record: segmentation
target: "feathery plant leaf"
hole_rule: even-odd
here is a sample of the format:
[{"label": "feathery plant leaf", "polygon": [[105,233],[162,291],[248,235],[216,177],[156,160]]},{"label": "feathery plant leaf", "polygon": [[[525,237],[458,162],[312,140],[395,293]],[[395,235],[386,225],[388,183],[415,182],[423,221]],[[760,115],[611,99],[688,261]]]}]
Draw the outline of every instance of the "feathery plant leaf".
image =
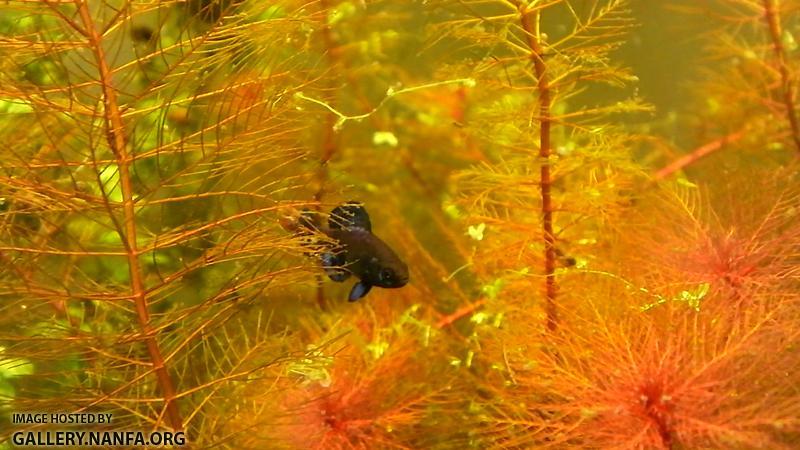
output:
[{"label": "feathery plant leaf", "polygon": [[25,361],[30,370],[13,378],[9,399],[15,410],[102,410],[114,413],[114,427],[186,429],[195,443],[218,427],[220,404],[231,407],[231,393],[250,376],[277,377],[280,371],[269,371],[294,353],[292,346],[274,345],[276,330],[259,310],[272,291],[302,279],[303,267],[286,264],[281,256],[301,251],[277,225],[278,209],[289,201],[291,191],[303,184],[303,175],[285,175],[304,153],[298,142],[302,126],[290,104],[291,92],[303,86],[315,61],[296,51],[303,46],[308,12],[291,0],[267,5],[192,0],[188,2],[95,1],[55,2],[9,2],[4,8],[0,42],[3,117],[0,185],[3,201],[0,253],[3,260],[3,361]]},{"label": "feathery plant leaf", "polygon": [[[456,176],[454,180],[472,224],[485,223],[487,228],[497,230],[498,240],[487,239],[476,246],[478,258],[494,270],[542,270],[546,280],[543,300],[535,302],[546,306],[548,328],[553,329],[556,323],[556,284],[558,260],[565,246],[572,242],[598,240],[604,223],[612,219],[638,174],[626,150],[632,140],[609,120],[615,114],[649,110],[634,96],[606,105],[584,105],[587,90],[623,85],[636,79],[608,58],[632,23],[623,0],[581,2],[559,1],[547,2],[444,2],[436,29],[445,36],[430,44],[432,51],[449,51],[453,56],[448,70],[473,71],[477,86],[465,128],[484,148],[485,160]],[[580,195],[570,190],[591,179],[591,190]],[[469,62],[474,59],[481,61],[476,67]],[[511,248],[515,257],[507,257]]]},{"label": "feathery plant leaf", "polygon": [[[191,448],[359,449],[680,448],[790,448],[800,435],[798,351],[800,289],[797,166],[784,150],[796,147],[798,1],[753,0],[684,3],[684,13],[707,15],[709,70],[677,120],[668,110],[663,124],[643,120],[649,111],[624,60],[649,34],[636,32],[638,7],[663,8],[639,0],[161,0],[4,1],[0,22],[0,349],[0,420],[19,412],[111,412],[113,430],[184,430]],[[366,299],[347,303],[349,290],[369,291],[361,272],[321,266],[354,248],[322,227],[335,207],[349,200],[365,204],[374,236],[349,228],[363,240],[378,236],[407,264],[410,280],[400,289],[372,288]],[[0,439],[48,427],[14,423],[0,429]],[[681,156],[671,142],[712,138]],[[712,154],[716,165],[698,177],[689,167]],[[649,135],[664,125],[676,128],[674,135]],[[652,161],[665,164],[649,176]]]}]

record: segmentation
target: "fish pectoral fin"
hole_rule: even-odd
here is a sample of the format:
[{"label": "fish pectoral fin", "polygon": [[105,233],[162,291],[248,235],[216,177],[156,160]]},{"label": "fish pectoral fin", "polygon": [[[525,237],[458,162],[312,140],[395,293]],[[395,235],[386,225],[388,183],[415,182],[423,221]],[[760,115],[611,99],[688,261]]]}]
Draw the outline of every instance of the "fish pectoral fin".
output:
[{"label": "fish pectoral fin", "polygon": [[341,267],[345,262],[344,254],[337,254],[325,252],[320,257],[323,268],[330,279],[336,282],[342,282],[350,277],[350,272]]},{"label": "fish pectoral fin", "polygon": [[338,206],[332,210],[329,219],[329,229],[340,229],[361,228],[367,231],[371,231],[371,222],[369,216],[364,207],[361,203],[351,201]]},{"label": "fish pectoral fin", "polygon": [[354,285],[349,295],[349,302],[354,302],[365,296],[369,292],[372,287],[372,285],[360,281]]}]

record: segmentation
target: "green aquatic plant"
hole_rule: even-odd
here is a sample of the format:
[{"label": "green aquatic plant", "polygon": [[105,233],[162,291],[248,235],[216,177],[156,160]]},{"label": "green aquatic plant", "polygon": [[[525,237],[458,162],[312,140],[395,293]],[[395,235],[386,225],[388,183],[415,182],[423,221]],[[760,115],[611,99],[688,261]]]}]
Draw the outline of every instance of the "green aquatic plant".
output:
[{"label": "green aquatic plant", "polygon": [[459,49],[450,69],[465,72],[474,70],[477,87],[463,128],[480,142],[485,156],[455,178],[465,208],[470,212],[470,219],[484,227],[486,238],[477,244],[481,260],[495,270],[528,270],[543,275],[544,292],[541,301],[549,331],[557,329],[557,270],[566,248],[579,241],[595,240],[616,203],[636,177],[637,168],[629,158],[630,137],[613,124],[612,115],[648,110],[636,97],[625,93],[607,105],[586,104],[586,90],[595,89],[605,92],[607,86],[622,87],[636,78],[609,58],[612,51],[621,44],[624,33],[632,24],[624,1],[592,2],[580,6],[567,2],[477,2],[470,7],[457,1],[444,7],[438,30],[448,30],[449,42],[439,36],[435,46]]}]

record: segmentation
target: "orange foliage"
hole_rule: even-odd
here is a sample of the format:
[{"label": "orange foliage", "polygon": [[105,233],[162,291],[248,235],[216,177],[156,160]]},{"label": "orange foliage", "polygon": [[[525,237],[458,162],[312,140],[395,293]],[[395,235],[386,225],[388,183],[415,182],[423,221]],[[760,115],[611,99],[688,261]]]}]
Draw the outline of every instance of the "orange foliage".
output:
[{"label": "orange foliage", "polygon": [[410,350],[400,349],[382,357],[369,367],[365,366],[364,355],[338,354],[330,375],[330,385],[316,384],[289,391],[283,401],[283,407],[292,414],[292,423],[285,426],[281,434],[297,449],[346,449],[407,448],[397,441],[397,433],[404,428],[419,422],[425,412],[420,406],[427,395],[416,392],[398,392],[399,385],[390,381],[409,377],[413,372],[413,362],[409,360]]},{"label": "orange foliage", "polygon": [[565,448],[618,449],[791,448],[782,438],[782,433],[800,431],[800,405],[793,401],[794,389],[800,379],[792,367],[798,356],[791,344],[798,332],[785,333],[770,314],[747,330],[736,329],[729,317],[705,317],[685,308],[664,308],[656,315],[638,314],[623,318],[593,318],[587,323],[573,319],[572,323],[580,325],[553,337],[549,344],[538,350],[529,352],[525,366],[534,370],[519,370],[512,376],[523,410],[502,406],[502,413],[492,428],[517,427],[518,433],[503,433],[497,443],[501,448],[516,448],[520,445]]},{"label": "orange foliage", "polygon": [[633,218],[629,225],[622,227],[622,240],[613,258],[624,271],[624,275],[638,288],[642,288],[665,301],[703,290],[706,284],[713,302],[706,301],[701,294],[695,307],[730,308],[747,308],[745,312],[756,317],[762,316],[773,304],[795,302],[797,298],[794,242],[800,237],[800,222],[796,218],[795,204],[797,196],[785,188],[764,189],[758,192],[762,199],[745,199],[738,190],[727,191],[732,200],[717,203],[716,211],[701,205],[694,195],[687,194],[682,199],[672,196],[648,201],[658,205],[657,212],[645,207],[640,217]]},{"label": "orange foliage", "polygon": [[431,405],[443,406],[440,394],[447,379],[439,370],[437,378],[429,377],[436,365],[431,353],[433,349],[416,340],[409,330],[377,327],[378,318],[369,323],[354,316],[354,326],[344,326],[339,322],[317,338],[320,342],[333,341],[325,347],[310,353],[306,361],[292,366],[277,391],[263,396],[262,416],[247,418],[244,428],[255,421],[263,424],[264,432],[256,433],[248,439],[254,448],[265,441],[278,448],[311,450],[366,449],[416,449],[421,437],[413,434],[413,427],[429,416]]}]

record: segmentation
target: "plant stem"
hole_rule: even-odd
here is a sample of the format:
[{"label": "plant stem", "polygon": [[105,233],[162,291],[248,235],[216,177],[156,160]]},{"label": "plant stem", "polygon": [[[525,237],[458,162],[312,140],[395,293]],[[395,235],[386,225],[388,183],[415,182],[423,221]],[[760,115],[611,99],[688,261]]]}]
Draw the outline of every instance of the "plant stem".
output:
[{"label": "plant stem", "polygon": [[447,327],[451,325],[458,320],[474,312],[478,309],[482,307],[486,303],[486,299],[481,299],[473,303],[468,304],[460,308],[451,314],[443,317],[437,322],[436,327],[438,329],[442,329]]},{"label": "plant stem", "polygon": [[654,175],[654,180],[659,181],[664,179],[678,171],[723,148],[728,144],[735,142],[744,136],[744,131],[740,130],[705,144],[697,148],[691,152],[679,158],[660,169]]},{"label": "plant stem", "polygon": [[778,0],[762,0],[764,9],[765,18],[767,22],[781,78],[783,100],[787,118],[790,125],[793,140],[797,151],[800,152],[800,126],[798,122],[794,100],[795,87],[788,67],[785,48],[782,42],[782,32],[779,11],[777,6]]},{"label": "plant stem", "polygon": [[100,35],[92,18],[87,1],[75,0],[89,46],[94,55],[98,67],[103,96],[106,139],[117,161],[123,201],[124,230],[118,230],[127,255],[131,284],[131,293],[134,300],[137,317],[161,392],[164,398],[164,406],[168,422],[174,430],[183,430],[183,422],[175,399],[176,393],[172,380],[167,369],[151,323],[145,289],[138,254],[133,187],[129,169],[132,159],[127,151],[124,124],[122,120],[116,91],[112,83],[112,74],[107,62]]},{"label": "plant stem", "polygon": [[[335,125],[336,121],[333,114],[328,114],[326,118],[325,131],[322,146],[322,152],[320,160],[321,184],[317,193],[317,201],[321,201],[324,194],[324,182],[327,177],[327,164],[334,155],[337,149]],[[334,72],[338,64],[337,49],[337,45],[334,39],[329,22],[328,12],[330,8],[329,0],[320,0],[320,5],[321,15],[323,22],[321,30],[322,39],[325,47],[325,52],[331,72]],[[328,85],[326,86],[329,91],[335,91],[335,74],[332,78],[328,78]]]},{"label": "plant stem", "polygon": [[[320,212],[320,205],[325,196],[325,190],[328,179],[328,164],[337,151],[336,118],[333,113],[326,114],[324,134],[321,146],[321,153],[317,175],[318,179],[318,188],[314,195],[317,212]],[[328,0],[320,0],[319,6],[322,23],[321,30],[322,39],[330,70],[334,71],[338,62],[336,45],[329,22],[329,15],[330,5]],[[322,312],[327,310],[322,276],[317,275],[317,301]],[[326,90],[333,93],[336,88],[333,77],[328,79]]]},{"label": "plant stem", "polygon": [[555,251],[555,238],[553,230],[553,217],[551,191],[551,131],[552,119],[551,108],[552,104],[551,91],[541,40],[541,34],[539,28],[540,10],[530,11],[527,5],[516,3],[521,15],[521,24],[526,36],[528,45],[531,50],[531,57],[538,82],[537,89],[539,104],[540,137],[539,152],[539,158],[541,162],[540,173],[540,182],[542,205],[541,209],[543,221],[543,234],[545,247],[544,256],[545,288],[547,324],[548,330],[553,331],[557,328],[557,318],[556,299],[557,289],[554,272],[556,256]]},{"label": "plant stem", "polygon": [[665,418],[662,414],[655,413],[649,410],[648,415],[655,424],[664,449],[667,450],[674,450],[674,444],[672,436],[673,433]]}]

